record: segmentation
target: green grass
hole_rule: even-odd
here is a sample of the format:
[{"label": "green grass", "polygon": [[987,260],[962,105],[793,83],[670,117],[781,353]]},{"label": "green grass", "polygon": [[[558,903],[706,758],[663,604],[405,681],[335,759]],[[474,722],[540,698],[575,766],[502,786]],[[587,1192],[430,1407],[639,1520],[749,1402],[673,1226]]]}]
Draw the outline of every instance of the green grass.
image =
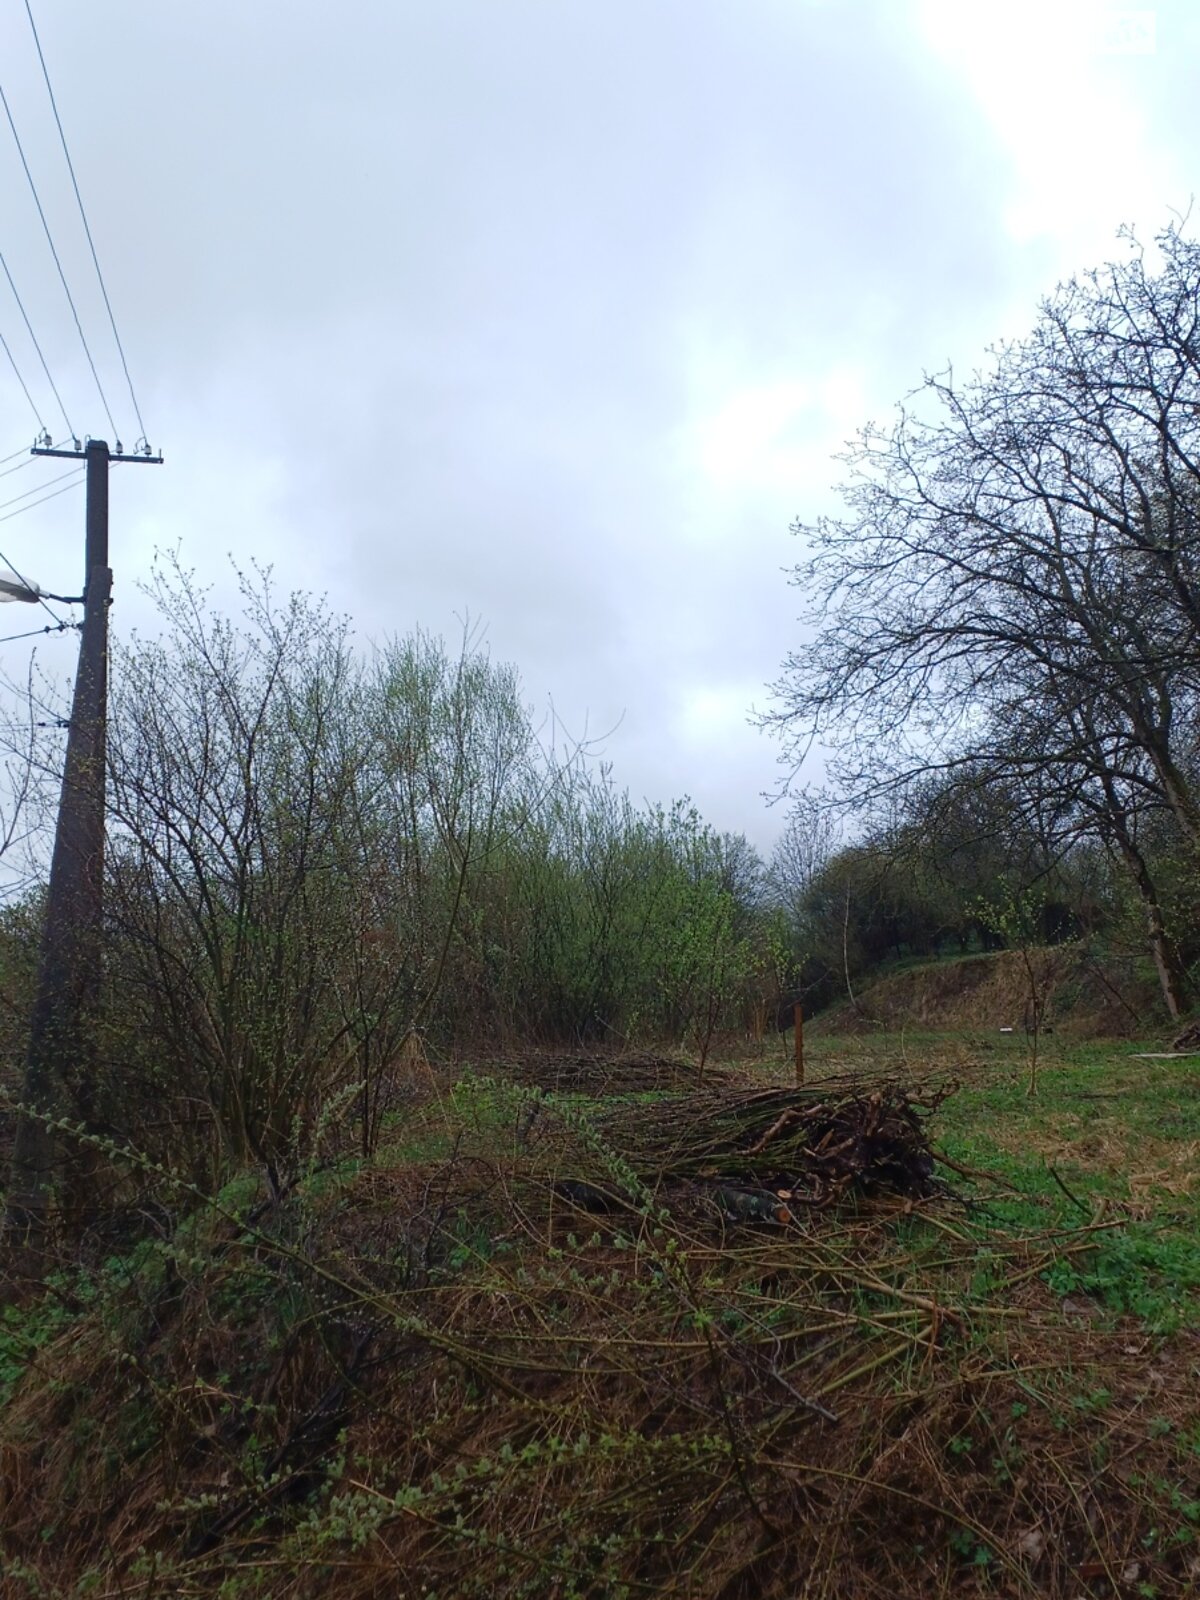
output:
[{"label": "green grass", "polygon": [[1091,1295],[1109,1315],[1133,1314],[1155,1333],[1200,1325],[1200,1058],[1160,1061],[1135,1059],[1139,1050],[1156,1048],[1125,1041],[1077,1044],[1050,1038],[1043,1041],[1036,1093],[1029,1093],[1028,1047],[1023,1036],[908,1030],[858,1039],[819,1039],[807,1054],[810,1080],[827,1072],[884,1070],[919,1080],[959,1079],[960,1089],[941,1107],[933,1127],[935,1145],[953,1162],[995,1175],[995,1183],[948,1175],[972,1205],[970,1223],[985,1257],[989,1231],[1046,1232],[1107,1221],[1115,1225],[1096,1234],[1094,1246],[1050,1268],[1044,1279],[1057,1293]]},{"label": "green grass", "polygon": [[1119,1221],[1121,1226],[1097,1234],[1093,1250],[1052,1267],[1045,1279],[1057,1292],[1094,1295],[1109,1313],[1135,1315],[1155,1332],[1200,1324],[1200,1185],[1191,1182],[1200,1141],[1200,1061],[1137,1061],[1127,1046],[1091,1046],[1057,1049],[1042,1066],[1036,1095],[1029,1095],[1024,1065],[1013,1058],[976,1071],[942,1110],[939,1145],[952,1160],[994,1172],[1023,1196],[991,1195],[986,1208],[1000,1225],[1017,1229],[1076,1227],[1092,1218]]}]

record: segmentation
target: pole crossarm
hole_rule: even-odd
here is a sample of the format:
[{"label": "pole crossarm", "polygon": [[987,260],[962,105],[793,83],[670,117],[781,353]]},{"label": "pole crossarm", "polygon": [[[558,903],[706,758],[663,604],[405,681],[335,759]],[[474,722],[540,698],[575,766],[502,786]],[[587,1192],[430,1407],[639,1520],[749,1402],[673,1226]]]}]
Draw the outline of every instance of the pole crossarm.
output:
[{"label": "pole crossarm", "polygon": [[[87,462],[87,447],[79,449],[67,449],[35,446],[31,448],[31,455],[77,460]],[[116,454],[109,452],[107,456],[109,465],[121,463],[148,464],[162,464],[164,459],[161,453],[157,455],[133,453],[127,455],[122,453]]]}]

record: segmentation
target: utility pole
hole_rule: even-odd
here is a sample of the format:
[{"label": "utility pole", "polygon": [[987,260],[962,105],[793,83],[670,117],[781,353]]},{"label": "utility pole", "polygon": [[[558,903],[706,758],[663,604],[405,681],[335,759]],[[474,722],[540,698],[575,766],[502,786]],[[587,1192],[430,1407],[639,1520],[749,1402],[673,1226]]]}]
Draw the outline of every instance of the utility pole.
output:
[{"label": "utility pole", "polygon": [[27,1055],[22,1099],[29,1112],[21,1115],[16,1128],[5,1227],[9,1242],[35,1272],[47,1237],[52,1192],[59,1163],[58,1142],[46,1119],[64,1114],[63,1085],[71,1080],[76,1113],[87,1123],[95,1091],[91,1028],[100,995],[105,809],[108,619],[112,582],[108,551],[108,476],[110,463],[160,464],[163,458],[146,453],[112,455],[105,440],[89,440],[83,449],[34,448],[33,454],[83,460],[86,464],[86,523],[84,612]]}]

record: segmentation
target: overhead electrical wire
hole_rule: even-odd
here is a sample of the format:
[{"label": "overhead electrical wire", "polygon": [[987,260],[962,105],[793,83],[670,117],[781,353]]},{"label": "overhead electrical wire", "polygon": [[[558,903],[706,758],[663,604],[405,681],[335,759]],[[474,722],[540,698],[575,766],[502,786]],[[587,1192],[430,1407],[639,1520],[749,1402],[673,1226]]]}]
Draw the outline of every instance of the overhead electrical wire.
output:
[{"label": "overhead electrical wire", "polygon": [[8,344],[1,333],[0,342],[26,399],[30,405],[38,422],[42,434],[46,434],[45,424],[29,390]]},{"label": "overhead electrical wire", "polygon": [[99,285],[122,366],[136,418],[141,432],[142,441],[146,441],[146,432],[114,314],[101,270],[57,105],[36,25],[29,0],[25,0],[25,6],[63,151]]},{"label": "overhead electrical wire", "polygon": [[8,462],[14,460],[19,456],[28,454],[28,447],[23,447],[4,457],[0,457],[0,466],[4,465]]},{"label": "overhead electrical wire", "polygon": [[[75,481],[53,490],[37,499],[32,500],[29,504],[7,512],[0,517],[0,522],[11,520],[81,485],[83,481],[83,472]],[[1,553],[0,560],[19,580],[36,593],[38,587],[28,582]],[[49,610],[39,592],[38,599]],[[51,610],[50,615],[56,615]]]},{"label": "overhead electrical wire", "polygon": [[[79,477],[73,482],[56,489],[36,500],[31,501],[30,504],[17,510],[11,511],[0,517],[0,521],[7,521],[28,511],[50,499],[69,491],[83,482],[84,473],[81,469]],[[10,565],[6,561],[4,565]]]},{"label": "overhead electrical wire", "polygon": [[9,478],[16,472],[23,472],[28,467],[32,467],[38,458],[31,455],[24,461],[20,461],[13,467],[6,467],[0,474],[0,478]]},{"label": "overhead electrical wire", "polygon": [[2,252],[0,252],[0,266],[3,270],[34,347],[38,355],[44,373],[56,400],[69,436],[73,438],[77,437],[68,417],[57,387],[51,375],[44,354],[33,330],[30,320]]},{"label": "overhead electrical wire", "polygon": [[78,312],[65,275],[30,167],[5,94],[0,85],[0,102],[3,106],[20,158],[70,310],[104,410],[115,438],[118,433],[98,372],[84,333]]},{"label": "overhead electrical wire", "polygon": [[68,626],[47,602],[46,598],[38,591],[37,586],[33,584],[20,573],[4,554],[0,551],[0,562],[17,578],[18,582],[37,596],[38,602],[58,627]]},{"label": "overhead electrical wire", "polygon": [[[34,489],[0,504],[0,512],[18,504],[22,500],[31,500],[29,504],[0,518],[0,520],[9,520],[75,487],[86,478],[86,468],[74,467],[55,478],[49,479]],[[57,596],[46,597],[36,585],[29,580],[0,551],[0,561],[26,589],[36,596],[43,608],[53,619],[58,631],[74,625],[63,621],[47,602],[50,597],[68,604],[77,603],[72,598]],[[25,450],[18,450],[0,459],[0,467],[5,467],[0,476],[5,476],[35,462],[39,458],[27,454]],[[25,454],[27,458],[14,467],[6,464]],[[12,638],[30,637],[30,634],[13,636],[0,642],[11,642]],[[34,632],[52,632],[51,627]],[[63,487],[54,488],[57,483]]]},{"label": "overhead electrical wire", "polygon": [[0,645],[37,636],[64,632],[77,627],[77,624],[66,621],[62,621],[54,625],[46,625],[40,628],[17,634],[0,638]]},{"label": "overhead electrical wire", "polygon": [[33,489],[6,501],[0,502],[0,511],[6,510],[10,506],[38,494],[56,484],[61,483],[66,479],[76,477],[87,472],[86,468],[74,467],[56,477],[47,480]]},{"label": "overhead electrical wire", "polygon": [[[25,0],[26,12],[84,232],[140,432],[138,449],[150,454],[145,427],[83,201],[30,1]],[[120,434],[86,336],[9,103],[1,84],[0,98],[66,299],[108,423],[119,452]],[[79,486],[87,475],[86,469],[72,469],[24,493],[0,502],[0,522],[7,521]],[[9,570],[28,594],[17,598],[35,597],[52,620],[52,625],[0,638],[0,644],[64,631],[77,625],[58,616],[47,602],[47,597],[0,552],[0,563]],[[6,261],[0,253],[0,263],[70,437],[79,449],[79,442]],[[50,434],[9,346],[0,333],[0,344],[40,427],[38,443],[50,446]],[[17,451],[0,459],[0,478],[22,469],[29,461],[7,466],[25,451]]]},{"label": "overhead electrical wire", "polygon": [[[66,483],[24,506],[0,516],[0,522],[10,520],[78,486],[86,475],[86,469],[73,469],[70,473],[63,475],[75,481]],[[24,587],[37,595],[38,602],[57,625],[64,626],[63,621],[47,602],[46,597],[41,594],[37,587],[17,569],[4,553],[0,550],[0,561]],[[61,480],[53,479],[50,483],[56,483]],[[16,502],[11,501],[4,504],[11,505]]]}]

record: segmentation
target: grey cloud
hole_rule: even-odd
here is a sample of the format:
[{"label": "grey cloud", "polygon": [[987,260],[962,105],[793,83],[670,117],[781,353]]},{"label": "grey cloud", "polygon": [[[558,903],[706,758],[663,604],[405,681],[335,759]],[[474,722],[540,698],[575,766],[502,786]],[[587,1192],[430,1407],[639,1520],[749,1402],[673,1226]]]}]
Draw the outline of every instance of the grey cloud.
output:
[{"label": "grey cloud", "polygon": [[[863,374],[866,404],[878,415],[928,367],[983,344],[998,309],[1038,280],[1039,263],[1010,250],[1001,224],[1010,171],[964,94],[923,45],[908,6],[727,3],[349,3],[133,7],[46,15],[44,37],[148,419],[169,453],[162,473],[129,473],[114,500],[120,617],[142,618],[121,559],[144,564],[153,545],[181,541],[184,557],[217,574],[224,550],[275,560],[285,580],[327,590],[369,639],[419,623],[448,632],[466,612],[486,623],[493,651],[519,664],[532,699],[553,695],[570,727],[602,730],[625,718],[607,746],[619,779],[657,800],[688,790],[715,821],[769,839],[776,825],[757,797],[775,778],[774,750],[738,719],[698,727],[686,710],[697,695],[759,697],[789,644],[796,605],[779,570],[796,556],[786,525],[828,504],[830,425],[817,400],[789,423],[788,446],[820,445],[800,482],[750,476],[719,491],[708,485],[689,427],[719,398],[696,388],[711,356],[715,384],[821,383],[836,366]],[[67,519],[47,539],[54,560],[73,560]],[[64,336],[54,346],[84,402],[77,363]],[[21,231],[22,259],[34,260],[37,238]],[[38,313],[60,323],[47,294]]]}]

